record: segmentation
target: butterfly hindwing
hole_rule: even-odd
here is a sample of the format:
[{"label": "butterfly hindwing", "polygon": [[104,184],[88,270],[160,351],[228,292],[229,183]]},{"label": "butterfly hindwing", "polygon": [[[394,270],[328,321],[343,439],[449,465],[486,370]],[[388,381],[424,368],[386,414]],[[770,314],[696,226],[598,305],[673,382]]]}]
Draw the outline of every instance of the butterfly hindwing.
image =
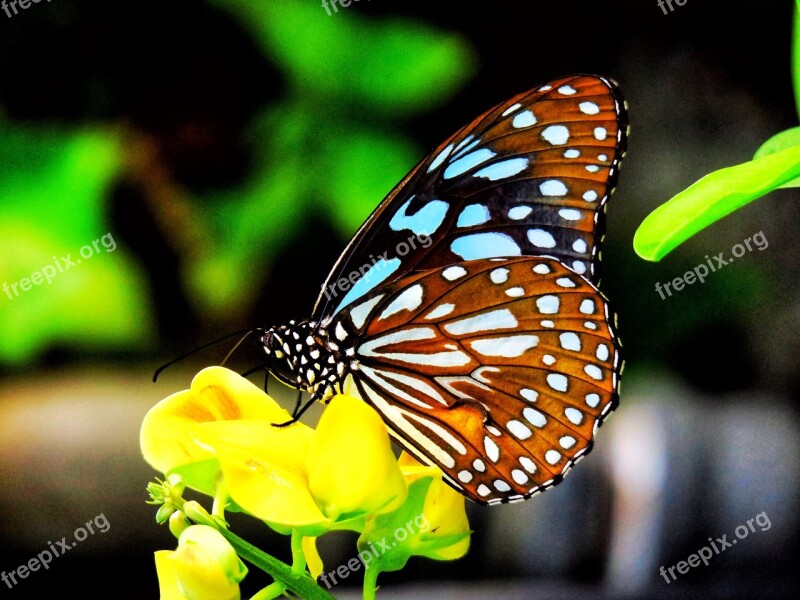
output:
[{"label": "butterfly hindwing", "polygon": [[337,312],[385,281],[423,270],[466,260],[504,256],[544,255],[556,258],[595,283],[605,201],[614,187],[625,143],[626,118],[624,104],[613,82],[590,74],[563,78],[519,95],[491,109],[444,142],[402,180],[361,227],[330,274],[317,301],[313,316],[319,319]]},{"label": "butterfly hindwing", "polygon": [[353,379],[360,396],[379,411],[393,434],[404,447],[423,462],[440,466],[450,484],[477,502],[492,503],[526,498],[558,482],[570,467],[591,449],[596,429],[616,403],[621,357],[605,299],[589,281],[546,256],[464,261],[410,275],[382,285],[338,313],[327,326],[353,357]]}]

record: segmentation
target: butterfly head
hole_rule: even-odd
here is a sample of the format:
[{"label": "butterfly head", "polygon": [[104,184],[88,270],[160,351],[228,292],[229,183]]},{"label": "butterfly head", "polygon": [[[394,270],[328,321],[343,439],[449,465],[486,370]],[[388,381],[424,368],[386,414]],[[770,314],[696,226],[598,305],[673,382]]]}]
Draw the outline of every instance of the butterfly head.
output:
[{"label": "butterfly head", "polygon": [[336,360],[321,338],[316,323],[305,321],[298,323],[291,320],[288,325],[277,326],[262,330],[259,340],[268,359],[266,367],[276,378],[286,385],[309,392],[323,392],[339,381],[339,377],[343,372],[343,368]]}]

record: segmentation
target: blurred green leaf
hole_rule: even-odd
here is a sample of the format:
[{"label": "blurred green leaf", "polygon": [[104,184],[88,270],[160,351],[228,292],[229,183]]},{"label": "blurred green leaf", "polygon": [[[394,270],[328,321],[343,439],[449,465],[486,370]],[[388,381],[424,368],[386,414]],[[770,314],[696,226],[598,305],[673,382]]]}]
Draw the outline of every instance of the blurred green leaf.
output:
[{"label": "blurred green leaf", "polygon": [[[474,55],[465,39],[415,23],[393,19],[378,20],[365,17],[349,7],[329,16],[321,4],[286,0],[279,2],[254,2],[250,0],[215,0],[249,28],[268,56],[281,67],[290,84],[286,99],[264,111],[250,127],[250,141],[257,154],[253,178],[238,188],[206,195],[198,207],[210,229],[207,253],[194,257],[188,273],[192,296],[210,318],[219,318],[242,309],[258,295],[256,287],[278,253],[297,238],[312,213],[325,215],[344,238],[349,237],[424,152],[401,134],[386,133],[387,121],[431,109],[445,101],[474,72]],[[332,265],[336,257],[325,257]]]},{"label": "blurred green leaf", "polygon": [[320,3],[285,0],[278,2],[254,2],[250,0],[215,0],[244,18],[244,24],[252,30],[267,54],[283,67],[299,94],[316,96],[328,103],[332,96],[348,102],[338,102],[341,109],[368,119],[375,115],[363,113],[365,109],[390,114],[398,110],[408,114],[431,109],[441,104],[466,82],[474,73],[476,62],[475,54],[463,37],[435,29],[420,23],[397,19],[375,20],[360,15],[356,3],[329,16]]},{"label": "blurred green leaf", "polygon": [[[113,253],[99,244],[91,257],[81,259],[79,251],[107,233],[113,234],[102,218],[103,197],[108,184],[119,168],[120,146],[115,133],[104,130],[63,130],[48,128],[11,128],[7,123],[0,134],[0,253],[0,287],[0,360],[10,363],[20,363],[31,358],[55,342],[74,348],[127,347],[143,341],[147,334],[148,308],[139,277],[122,249],[117,246]],[[47,268],[56,272],[49,283],[45,280],[25,291],[19,282]],[[62,259],[68,255],[75,264],[67,270]]]},{"label": "blurred green leaf", "polygon": [[649,214],[636,231],[633,242],[635,250],[639,256],[647,260],[658,261],[675,248],[696,233],[739,208],[790,181],[800,175],[800,147],[792,147],[749,162],[719,170],[707,175]]},{"label": "blurred green leaf", "polygon": [[794,13],[793,28],[792,54],[791,58],[793,86],[798,117],[800,117],[800,0],[796,0],[796,4]]}]

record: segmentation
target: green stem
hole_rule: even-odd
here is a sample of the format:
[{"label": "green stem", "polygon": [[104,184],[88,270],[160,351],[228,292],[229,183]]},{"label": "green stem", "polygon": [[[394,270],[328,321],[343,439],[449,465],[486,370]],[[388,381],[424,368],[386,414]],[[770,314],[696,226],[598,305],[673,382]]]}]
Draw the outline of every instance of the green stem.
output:
[{"label": "green stem", "polygon": [[378,568],[374,567],[371,568],[367,567],[364,575],[363,594],[363,600],[375,600],[377,591],[377,579],[380,572]]},{"label": "green stem", "polygon": [[275,582],[253,595],[250,600],[273,600],[281,596],[286,590],[285,586],[277,582]]},{"label": "green stem", "polygon": [[292,566],[292,571],[296,574],[300,574],[305,573],[307,563],[302,546],[303,536],[297,530],[293,530],[291,536]]},{"label": "green stem", "polygon": [[229,497],[226,486],[220,482],[217,487],[214,498],[212,508],[212,515],[224,518],[224,513]]},{"label": "green stem", "polygon": [[277,583],[284,585],[286,589],[294,592],[306,600],[334,600],[332,596],[316,584],[312,578],[306,573],[295,573],[290,566],[267,554],[228,530],[223,528],[218,531],[229,541],[240,557],[273,577]]}]

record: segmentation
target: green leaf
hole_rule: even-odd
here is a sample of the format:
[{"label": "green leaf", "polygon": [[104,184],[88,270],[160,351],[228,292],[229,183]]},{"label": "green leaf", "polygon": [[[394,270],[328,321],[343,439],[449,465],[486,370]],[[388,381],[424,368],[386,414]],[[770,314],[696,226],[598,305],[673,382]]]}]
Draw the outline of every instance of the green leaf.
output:
[{"label": "green leaf", "polygon": [[[764,143],[755,153],[754,159],[756,159],[773,154],[792,147],[800,146],[800,127],[795,127],[776,134]],[[796,178],[779,187],[786,188],[800,187],[800,178]]]},{"label": "green leaf", "polygon": [[798,116],[800,117],[800,0],[797,0],[794,13],[792,53],[791,59],[792,65],[792,75],[795,98]]},{"label": "green leaf", "polygon": [[312,94],[322,97],[335,97],[343,111],[362,113],[368,108],[390,114],[398,110],[408,113],[429,109],[444,101],[474,73],[476,63],[475,55],[465,39],[459,35],[443,32],[418,22],[396,19],[379,20],[362,16],[355,3],[329,16],[321,3],[284,0],[277,2],[247,2],[243,0],[217,0],[218,4],[237,14],[262,44],[264,51],[290,75],[300,95]]},{"label": "green leaf", "polygon": [[[99,128],[72,129],[49,127],[25,127],[2,124],[0,128],[0,257],[0,286],[5,285],[0,295],[0,362],[23,363],[54,343],[83,348],[126,348],[145,342],[149,333],[149,309],[142,281],[132,261],[102,218],[106,189],[120,169],[121,141],[114,132]],[[108,247],[99,243],[106,234],[110,235]]]},{"label": "green leaf", "polygon": [[748,203],[800,176],[800,147],[792,147],[749,162],[716,171],[706,176],[659,207],[646,217],[636,232],[633,243],[636,253],[645,260],[658,261],[679,245],[701,230]]}]

